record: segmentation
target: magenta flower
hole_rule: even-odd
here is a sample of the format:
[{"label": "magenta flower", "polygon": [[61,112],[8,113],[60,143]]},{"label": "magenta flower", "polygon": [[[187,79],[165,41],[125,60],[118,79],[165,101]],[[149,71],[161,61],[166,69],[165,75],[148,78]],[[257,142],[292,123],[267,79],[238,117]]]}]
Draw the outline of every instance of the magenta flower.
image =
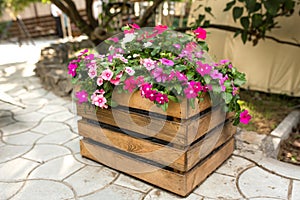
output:
[{"label": "magenta flower", "polygon": [[128,92],[132,92],[136,89],[137,85],[137,81],[133,79],[135,78],[132,76],[130,77],[124,81],[124,89],[130,91]]},{"label": "magenta flower", "polygon": [[76,92],[75,96],[78,100],[78,103],[81,104],[88,101],[88,94],[85,90],[81,90],[83,91]]},{"label": "magenta flower", "polygon": [[155,101],[159,104],[164,104],[168,102],[168,98],[166,94],[158,93],[155,95]]},{"label": "magenta flower", "polygon": [[85,56],[85,60],[94,60],[94,54],[90,54]]},{"label": "magenta flower", "polygon": [[161,61],[160,62],[164,65],[169,66],[173,66],[174,64],[175,63],[171,60],[165,59],[167,58],[163,58],[159,60]]},{"label": "magenta flower", "polygon": [[240,113],[240,122],[244,124],[248,124],[252,117],[251,116],[248,112],[248,110],[244,110],[244,111]]},{"label": "magenta flower", "polygon": [[173,44],[174,47],[178,49],[182,48],[181,47],[181,45],[179,44]]},{"label": "magenta flower", "polygon": [[220,60],[219,64],[223,65],[224,64],[231,62],[230,61],[226,59],[222,60]]},{"label": "magenta flower", "polygon": [[203,87],[200,82],[192,81],[188,83],[190,84],[189,85],[193,88],[196,93],[197,93],[203,90]]},{"label": "magenta flower", "polygon": [[153,69],[157,66],[156,61],[154,61],[150,58],[146,58],[146,59],[141,60],[141,62],[145,68],[149,71]]},{"label": "magenta flower", "polygon": [[200,27],[197,28],[197,29],[193,31],[194,33],[197,37],[198,38],[204,40],[206,39],[206,31]]},{"label": "magenta flower", "polygon": [[97,71],[95,69],[91,68],[90,67],[88,74],[91,79],[92,79],[97,76]]},{"label": "magenta flower", "polygon": [[232,95],[234,96],[239,93],[239,88],[234,86],[233,84],[232,88],[233,87]]},{"label": "magenta flower", "polygon": [[199,52],[195,52],[195,57],[197,58],[201,58],[203,55],[203,51],[197,51]]},{"label": "magenta flower", "polygon": [[78,67],[76,63],[70,62],[68,66],[68,74],[69,74],[73,77],[77,76],[76,75],[76,71],[77,67]]},{"label": "magenta flower", "polygon": [[107,69],[103,71],[101,75],[101,78],[104,80],[109,80],[107,81],[111,80],[112,76],[113,78],[113,72],[109,69]]},{"label": "magenta flower", "polygon": [[175,75],[179,81],[188,81],[188,79],[186,75],[181,73],[182,72],[177,71],[176,70]]},{"label": "magenta flower", "polygon": [[197,94],[199,93],[195,92],[194,88],[189,85],[188,87],[184,89],[184,92],[187,99],[195,98],[199,95]]},{"label": "magenta flower", "polygon": [[145,93],[145,97],[149,99],[151,101],[155,101],[157,93],[158,92],[154,90],[150,90]]},{"label": "magenta flower", "polygon": [[167,30],[169,28],[165,25],[158,25],[153,28],[159,33],[157,34],[159,34]]},{"label": "magenta flower", "polygon": [[78,58],[80,58],[80,57],[88,52],[88,49],[85,49],[79,53]]},{"label": "magenta flower", "polygon": [[134,70],[130,67],[125,67],[125,71],[128,75],[133,76],[135,74],[135,70]]},{"label": "magenta flower", "polygon": [[134,33],[134,29],[132,28],[133,29],[125,30],[124,29],[124,34],[130,34]]},{"label": "magenta flower", "polygon": [[141,96],[144,97],[146,93],[147,93],[152,89],[152,85],[149,83],[145,83],[143,84],[142,84],[140,88],[141,92]]},{"label": "magenta flower", "polygon": [[107,108],[106,102],[107,102],[106,98],[101,94],[99,95],[95,95],[93,99],[92,100],[92,104],[101,108]]},{"label": "magenta flower", "polygon": [[197,72],[202,76],[207,75],[205,74],[210,74],[210,73],[212,69],[212,68],[211,66],[207,64],[203,64],[201,61],[197,61],[196,63],[198,66],[196,69]]},{"label": "magenta flower", "polygon": [[168,78],[167,74],[165,74],[163,73],[163,69],[161,68],[157,68],[153,70],[152,73],[153,76],[157,82],[161,82],[164,83],[167,79]]},{"label": "magenta flower", "polygon": [[121,72],[117,74],[115,79],[112,78],[110,81],[111,83],[115,85],[119,85],[120,81],[121,76],[122,78],[123,72],[122,70]]},{"label": "magenta flower", "polygon": [[130,26],[134,29],[135,29],[139,30],[140,28],[140,26],[136,24],[130,24]]},{"label": "magenta flower", "polygon": [[109,62],[112,62],[113,58],[114,58],[113,55],[108,55],[107,58]]},{"label": "magenta flower", "polygon": [[116,37],[112,38],[107,39],[116,43],[120,40]]}]

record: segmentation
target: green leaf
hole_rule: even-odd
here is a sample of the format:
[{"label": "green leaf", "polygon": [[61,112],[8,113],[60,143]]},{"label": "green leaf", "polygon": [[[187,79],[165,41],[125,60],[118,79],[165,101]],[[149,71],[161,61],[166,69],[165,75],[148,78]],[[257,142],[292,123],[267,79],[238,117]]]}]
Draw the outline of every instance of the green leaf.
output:
[{"label": "green leaf", "polygon": [[192,80],[193,76],[194,78],[195,73],[192,71],[188,71],[186,75],[187,75],[188,80]]},{"label": "green leaf", "polygon": [[233,8],[233,17],[235,22],[236,20],[236,19],[240,18],[242,16],[243,12],[243,7],[237,7],[237,6]]},{"label": "green leaf", "polygon": [[176,65],[175,68],[176,70],[182,72],[180,71],[186,70],[187,67],[184,65]]},{"label": "green leaf", "polygon": [[256,3],[255,6],[255,8],[253,12],[256,12],[260,10],[261,8],[261,3]]},{"label": "green leaf", "polygon": [[226,4],[226,8],[222,11],[228,11],[229,10],[235,5],[236,1],[234,0],[234,1],[229,2]]},{"label": "green leaf", "polygon": [[226,88],[231,87],[231,82],[232,81],[228,80],[224,82],[224,85]]},{"label": "green leaf", "polygon": [[246,43],[247,39],[247,31],[243,31],[241,35],[242,40],[244,44]]},{"label": "green leaf", "polygon": [[263,21],[262,19],[262,15],[260,14],[254,14],[252,17],[252,26],[255,28],[257,28],[262,25]]},{"label": "green leaf", "polygon": [[247,17],[242,17],[240,20],[240,22],[244,29],[248,30],[250,22],[249,18]]},{"label": "green leaf", "polygon": [[231,101],[233,97],[231,93],[224,93],[224,99],[226,104],[230,103],[230,101]]},{"label": "green leaf", "polygon": [[161,109],[162,108],[164,112],[166,112],[168,108],[168,103],[163,103],[165,104],[161,105]]},{"label": "green leaf", "polygon": [[246,83],[246,80],[244,79],[238,78],[234,80],[234,84],[238,86],[240,86]]},{"label": "green leaf", "polygon": [[212,89],[214,93],[220,93],[221,91],[221,86],[219,85],[212,85]]},{"label": "green leaf", "polygon": [[77,78],[72,78],[71,82],[72,84],[76,84],[79,79],[80,78],[75,77]]},{"label": "green leaf", "polygon": [[175,84],[174,87],[177,93],[180,94],[182,92],[182,88],[180,84]]},{"label": "green leaf", "polygon": [[263,3],[267,11],[270,15],[274,16],[276,15],[280,5],[277,1],[277,3],[275,2],[273,1],[275,0],[270,1],[272,0],[266,0],[268,1],[263,1]]},{"label": "green leaf", "polygon": [[199,15],[197,20],[198,24],[201,24],[204,19],[205,19],[205,15]]},{"label": "green leaf", "polygon": [[205,84],[209,84],[211,81],[211,77],[208,75],[204,75],[203,78],[204,78]]},{"label": "green leaf", "polygon": [[205,12],[209,13],[213,18],[214,16],[211,11],[212,10],[211,7],[205,7],[204,10],[205,8]]},{"label": "green leaf", "polygon": [[256,4],[256,0],[248,0],[244,1],[246,2],[246,7],[249,13],[250,13],[254,12]]},{"label": "green leaf", "polygon": [[204,27],[209,27],[210,23],[210,21],[209,20],[205,20],[202,26],[202,27],[206,28]]},{"label": "green leaf", "polygon": [[190,104],[193,110],[194,108],[195,110],[195,100],[196,99],[193,98],[189,99]]},{"label": "green leaf", "polygon": [[233,37],[235,38],[236,37],[240,34],[241,34],[241,31],[237,30],[239,31],[236,31]]},{"label": "green leaf", "polygon": [[174,102],[179,102],[178,98],[174,96],[170,95],[168,95],[168,99]]}]

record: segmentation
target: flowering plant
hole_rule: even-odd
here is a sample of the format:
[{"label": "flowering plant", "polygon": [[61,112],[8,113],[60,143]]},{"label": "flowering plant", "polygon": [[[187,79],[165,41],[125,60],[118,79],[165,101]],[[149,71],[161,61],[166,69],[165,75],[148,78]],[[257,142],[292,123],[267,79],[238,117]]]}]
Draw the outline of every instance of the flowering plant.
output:
[{"label": "flowering plant", "polygon": [[242,110],[238,104],[239,94],[239,87],[246,82],[245,75],[234,68],[229,60],[222,60],[218,62],[213,62],[207,53],[208,49],[207,45],[205,41],[206,35],[206,31],[200,27],[195,30],[189,35],[170,30],[167,26],[159,25],[153,28],[141,28],[135,24],[123,27],[123,33],[108,39],[100,45],[95,53],[85,50],[79,54],[77,59],[71,61],[68,67],[74,84],[80,85],[80,90],[75,94],[79,104],[87,102],[101,108],[106,108],[117,105],[113,100],[112,95],[113,90],[117,88],[121,92],[133,92],[138,89],[142,97],[148,99],[164,110],[167,110],[169,101],[173,101],[177,102],[184,98],[188,100],[192,107],[196,99],[202,100],[205,93],[209,93],[212,100],[221,99],[226,103],[226,111],[231,111],[235,112],[234,124],[243,123],[248,123],[251,118],[247,110]]}]

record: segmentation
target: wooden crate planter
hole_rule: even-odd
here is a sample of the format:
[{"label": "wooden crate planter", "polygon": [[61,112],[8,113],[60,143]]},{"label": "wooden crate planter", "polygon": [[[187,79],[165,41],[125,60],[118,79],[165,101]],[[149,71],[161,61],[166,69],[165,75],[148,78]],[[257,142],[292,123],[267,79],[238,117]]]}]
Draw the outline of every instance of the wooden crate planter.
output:
[{"label": "wooden crate planter", "polygon": [[[234,141],[233,136],[237,129],[231,124],[229,114],[225,115],[220,107],[211,108],[210,99],[206,96],[204,101],[200,103],[196,102],[196,109],[192,109],[186,100],[180,104],[171,102],[166,113],[152,104],[149,100],[140,97],[139,93],[116,95],[113,98],[121,105],[113,109],[97,109],[97,113],[93,107],[77,104],[77,114],[83,117],[78,122],[79,134],[84,138],[80,141],[81,155],[123,172],[157,186],[182,196],[186,196],[210,174],[218,167],[232,154],[234,147]],[[149,109],[151,118],[149,116]]]}]

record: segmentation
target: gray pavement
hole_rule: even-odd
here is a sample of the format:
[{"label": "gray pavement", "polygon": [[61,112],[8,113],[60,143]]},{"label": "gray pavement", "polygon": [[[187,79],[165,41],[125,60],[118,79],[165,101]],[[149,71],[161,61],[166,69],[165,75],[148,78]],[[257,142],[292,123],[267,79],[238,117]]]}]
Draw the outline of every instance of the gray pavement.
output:
[{"label": "gray pavement", "polygon": [[[74,113],[74,106],[71,100],[58,97],[42,88],[39,79],[33,74],[34,65],[29,62],[14,64],[0,65],[0,89],[11,95],[17,100],[26,105],[26,109],[0,102],[0,199],[20,199],[24,200],[45,199],[54,200],[58,199],[103,200],[154,200],[158,199],[167,200],[186,199],[190,200],[211,199],[249,199],[262,200],[279,199],[298,200],[300,196],[300,167],[280,162],[274,159],[266,157],[263,151],[263,143],[265,136],[259,135],[254,132],[248,132],[239,130],[236,136],[236,149],[230,158],[186,198],[181,198],[153,186],[81,157],[79,147],[79,141],[80,137],[77,132],[76,117]],[[0,46],[0,53],[6,47]]]}]

